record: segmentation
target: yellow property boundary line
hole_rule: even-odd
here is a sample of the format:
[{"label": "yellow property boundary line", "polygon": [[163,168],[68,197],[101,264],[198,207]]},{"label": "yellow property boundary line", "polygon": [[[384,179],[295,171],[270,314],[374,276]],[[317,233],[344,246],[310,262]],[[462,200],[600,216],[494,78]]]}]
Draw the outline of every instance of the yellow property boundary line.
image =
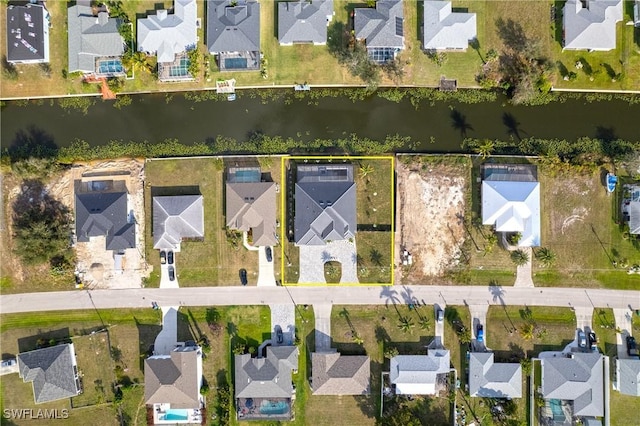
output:
[{"label": "yellow property boundary line", "polygon": [[[376,285],[383,286],[391,286],[395,281],[395,172],[395,156],[282,156],[281,161],[281,224],[280,235],[281,257],[281,274],[283,286],[372,286]],[[300,160],[313,161],[320,160],[337,161],[341,162],[345,161],[376,160],[385,160],[390,161],[391,165],[390,170],[390,200],[391,216],[390,247],[390,261],[389,266],[391,274],[391,282],[387,283],[287,283],[285,277],[285,245],[288,241],[286,234],[287,222],[287,180],[285,162],[288,160]]]}]

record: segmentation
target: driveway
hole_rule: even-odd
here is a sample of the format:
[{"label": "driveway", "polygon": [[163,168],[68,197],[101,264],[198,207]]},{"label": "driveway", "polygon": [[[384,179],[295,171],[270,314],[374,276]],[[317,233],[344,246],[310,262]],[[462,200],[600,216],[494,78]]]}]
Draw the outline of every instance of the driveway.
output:
[{"label": "driveway", "polygon": [[[266,252],[266,247],[259,247],[258,256],[259,254],[259,273],[258,277],[257,286],[276,286],[276,282],[274,272],[274,267],[273,256],[271,261],[267,261]],[[272,250],[272,257],[273,255],[273,247]]]},{"label": "driveway", "polygon": [[623,359],[628,358],[626,347],[626,337],[632,334],[632,328],[631,324],[632,312],[628,309],[617,309],[615,308],[613,309],[615,321],[615,326],[621,330],[621,333],[616,333],[616,339],[618,358]]},{"label": "driveway", "polygon": [[18,373],[19,371],[17,360],[14,358],[8,358],[7,361],[12,359],[15,363],[14,365],[8,366],[4,366],[0,367],[0,376],[9,374]]},{"label": "driveway", "polygon": [[444,319],[441,323],[437,321],[437,314],[439,309],[445,310],[446,305],[442,304],[434,304],[435,331],[434,345],[439,348],[444,348]]},{"label": "driveway", "polygon": [[271,318],[271,335],[272,345],[275,346],[279,345],[277,342],[276,328],[280,327],[283,333],[283,341],[280,345],[292,345],[295,341],[295,306],[292,302],[288,304],[270,304]]},{"label": "driveway", "polygon": [[342,272],[340,283],[358,283],[357,272],[357,252],[355,244],[345,240],[334,241],[325,245],[317,246],[299,246],[300,270],[299,283],[326,283],[324,275],[324,264],[329,261],[336,261],[340,263]]},{"label": "driveway", "polygon": [[[172,265],[166,264],[160,264],[161,269],[160,274],[160,288],[179,288],[177,271],[176,264],[175,259],[176,261],[175,251],[174,254],[174,262]],[[169,278],[169,266],[173,266],[175,274],[175,278],[172,282]],[[168,252],[170,250],[164,250]]]},{"label": "driveway", "polygon": [[331,319],[332,304],[314,304],[313,306],[315,318],[315,352],[329,351],[331,348]]},{"label": "driveway", "polygon": [[177,346],[177,317],[178,307],[171,306],[169,307],[161,307],[163,316],[162,329],[156,338],[154,345],[154,355],[169,355],[172,350]]},{"label": "driveway", "polygon": [[[486,317],[489,305],[485,304],[483,305],[469,305],[470,314],[471,322],[471,330],[472,340],[471,344],[475,351],[481,352],[489,350],[486,345],[487,340],[487,336]],[[484,331],[483,342],[477,342],[477,331],[478,325],[482,325]]]},{"label": "driveway", "polygon": [[593,308],[591,307],[575,307],[574,310],[576,316],[577,326],[578,329],[582,329],[586,334],[592,330],[592,326]]}]

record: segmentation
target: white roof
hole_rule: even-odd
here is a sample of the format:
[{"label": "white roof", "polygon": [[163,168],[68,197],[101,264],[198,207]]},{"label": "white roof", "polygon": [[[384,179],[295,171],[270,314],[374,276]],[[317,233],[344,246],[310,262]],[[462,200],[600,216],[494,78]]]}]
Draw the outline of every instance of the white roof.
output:
[{"label": "white roof", "polygon": [[390,382],[396,386],[396,394],[427,395],[431,395],[435,394],[435,387],[438,374],[447,374],[450,370],[450,352],[447,350],[430,350],[427,355],[399,355],[392,358],[390,362]]},{"label": "white roof", "polygon": [[482,184],[482,224],[495,226],[497,232],[519,232],[523,235],[518,245],[522,247],[535,247],[540,246],[540,189],[539,182],[496,181],[484,180]]},{"label": "white roof", "polygon": [[588,0],[586,9],[580,0],[567,0],[563,9],[564,49],[583,50],[600,50],[604,51],[616,49],[616,23],[621,21],[623,16],[623,0]]},{"label": "white roof", "polygon": [[476,13],[453,13],[450,1],[424,1],[424,49],[467,49],[469,41],[477,36],[476,27]]},{"label": "white roof", "polygon": [[156,14],[137,20],[137,32],[138,50],[143,52],[156,53],[158,62],[174,62],[176,54],[184,52],[189,48],[194,47],[197,43],[197,5],[196,0],[175,0],[173,14],[165,10],[158,10]]}]

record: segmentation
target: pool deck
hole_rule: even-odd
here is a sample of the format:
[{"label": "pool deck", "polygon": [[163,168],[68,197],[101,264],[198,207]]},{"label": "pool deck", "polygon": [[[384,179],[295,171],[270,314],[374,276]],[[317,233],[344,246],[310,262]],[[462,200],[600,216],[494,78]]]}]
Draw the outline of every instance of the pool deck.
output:
[{"label": "pool deck", "polygon": [[[259,52],[254,52],[247,51],[243,52],[223,53],[218,55],[217,61],[220,71],[255,71],[260,69],[260,56]],[[228,68],[226,65],[226,59],[246,59],[246,67],[240,68]]]},{"label": "pool deck", "polygon": [[[237,416],[238,420],[281,420],[286,421],[291,419],[291,412],[292,400],[280,398],[238,398],[237,403]],[[273,402],[274,403],[283,402],[287,402],[287,412],[280,414],[264,414],[260,412],[260,408],[263,404]],[[248,408],[247,406],[247,400],[252,400],[252,402]]]}]

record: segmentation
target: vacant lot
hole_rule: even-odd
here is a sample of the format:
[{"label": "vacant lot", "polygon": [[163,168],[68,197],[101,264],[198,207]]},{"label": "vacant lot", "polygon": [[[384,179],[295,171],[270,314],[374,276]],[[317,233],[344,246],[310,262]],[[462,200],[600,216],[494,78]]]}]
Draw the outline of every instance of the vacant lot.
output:
[{"label": "vacant lot", "polygon": [[[462,255],[462,247],[466,237],[464,223],[468,201],[469,173],[469,161],[464,157],[402,156],[398,159],[397,172],[397,196],[398,204],[396,244],[397,283],[416,283],[442,276],[447,270],[456,266]],[[401,255],[406,249],[412,257],[412,265],[402,266],[403,259]]]}]

